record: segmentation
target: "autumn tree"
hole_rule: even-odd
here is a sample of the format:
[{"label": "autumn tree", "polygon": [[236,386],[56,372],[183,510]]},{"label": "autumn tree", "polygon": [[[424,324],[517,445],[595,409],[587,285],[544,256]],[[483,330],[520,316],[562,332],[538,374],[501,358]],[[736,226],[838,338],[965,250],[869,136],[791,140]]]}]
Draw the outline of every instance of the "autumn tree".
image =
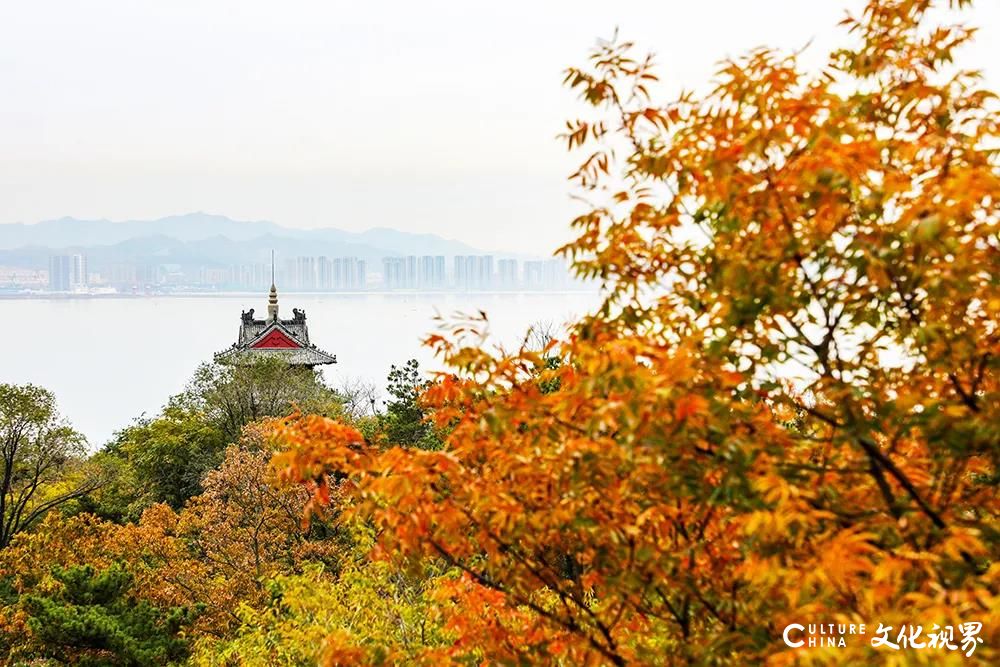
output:
[{"label": "autumn tree", "polygon": [[848,38],[817,75],[803,71],[797,56],[763,48],[721,65],[709,93],[656,102],[654,63],[619,40],[601,44],[587,67],[569,69],[565,80],[591,108],[589,117],[568,123],[566,142],[587,152],[573,180],[592,207],[572,223],[579,237],[563,249],[581,276],[602,281],[605,303],[575,325],[557,350],[564,363],[538,374],[544,356],[535,351],[493,355],[458,335],[486,324],[468,321],[428,340],[450,368],[421,397],[436,421],[451,428],[441,451],[366,449],[358,432],[320,417],[290,420],[273,433],[287,449],[274,463],[285,477],[320,484],[315,503],[323,505],[330,471],[350,478],[354,514],[374,523],[384,552],[412,566],[443,561],[466,576],[442,590],[457,611],[446,625],[457,634],[452,659],[510,663],[709,664],[810,661],[864,664],[890,659],[862,637],[838,652],[790,650],[779,640],[783,624],[796,621],[947,625],[980,620],[985,644],[974,647],[978,660],[995,660],[1000,636],[998,505],[1000,310],[1000,179],[998,105],[976,74],[953,66],[958,50],[975,34],[970,27],[929,23],[932,0],[869,0],[860,14],[844,20]]},{"label": "autumn tree", "polygon": [[[199,641],[191,662],[198,665],[236,664],[254,666],[323,664],[336,665],[375,664],[406,664],[444,650],[452,639],[444,630],[432,596],[438,577],[414,577],[385,560],[372,560],[362,548],[353,548],[341,571],[333,573],[315,564],[308,565],[302,573],[278,575],[267,583],[268,602],[256,608],[246,605],[239,609],[240,625],[231,635],[222,638],[206,636]],[[369,537],[356,536],[358,547],[371,541]]]},{"label": "autumn tree", "polygon": [[[159,580],[152,588],[163,592],[162,602],[183,600],[205,607],[198,621],[200,632],[223,633],[240,621],[236,611],[245,604],[255,608],[267,601],[266,581],[283,572],[296,570],[309,563],[319,563],[336,573],[343,544],[339,534],[318,521],[303,528],[302,516],[309,494],[307,489],[277,482],[267,464],[272,452],[262,444],[250,426],[239,444],[227,448],[223,463],[205,477],[203,493],[189,500],[178,513],[161,504],[148,508],[136,526],[123,528],[116,537],[129,561],[155,567],[150,574]],[[165,595],[172,590],[176,598]]]},{"label": "autumn tree", "polygon": [[[309,494],[301,487],[278,483],[268,465],[272,451],[248,446],[246,436],[242,446],[228,447],[223,464],[204,479],[204,493],[192,499],[179,515],[177,530],[191,548],[208,564],[214,575],[225,581],[235,600],[246,599],[248,591],[262,592],[265,580],[305,560],[327,561],[331,565],[336,565],[338,545],[335,536],[324,533],[322,523],[312,523],[305,531],[302,526],[302,516]],[[310,533],[329,539],[322,541],[310,539]]]},{"label": "autumn tree", "polygon": [[102,478],[84,464],[85,439],[60,418],[53,393],[37,386],[0,384],[0,494],[0,549],[7,546],[15,534],[27,527],[50,510],[83,495],[99,486]]},{"label": "autumn tree", "polygon": [[[61,656],[77,661],[93,655],[126,664],[150,664],[161,660],[129,659],[129,655],[163,650],[167,656],[186,649],[188,638],[225,636],[241,625],[243,615],[264,608],[271,600],[269,580],[310,566],[321,567],[328,579],[338,574],[344,554],[352,548],[350,537],[318,520],[304,528],[301,521],[310,490],[299,486],[277,483],[267,463],[272,453],[253,426],[246,428],[239,444],[227,448],[222,464],[206,476],[203,493],[189,500],[178,512],[164,504],[149,505],[135,523],[118,524],[87,514],[61,515],[53,512],[30,531],[22,531],[0,555],[0,655],[9,654],[14,665],[36,658]],[[182,625],[184,638],[175,636]]]},{"label": "autumn tree", "polygon": [[156,503],[165,503],[179,511],[189,499],[202,493],[204,477],[222,463],[227,447],[238,442],[245,425],[267,417],[287,415],[298,409],[321,414],[342,414],[344,398],[324,384],[320,375],[311,369],[290,366],[278,358],[271,357],[244,364],[204,364],[199,367],[183,392],[171,398],[159,414],[142,418],[118,432],[93,462],[104,468],[112,482],[84,500],[83,509],[112,520],[136,521],[145,509]]},{"label": "autumn tree", "polygon": [[337,415],[340,410],[340,401],[336,393],[324,384],[319,371],[305,367],[290,365],[279,357],[267,357],[247,363],[208,363],[200,365],[185,390],[171,401],[173,405],[202,415],[213,426],[221,430],[228,442],[236,442],[244,426],[267,417],[288,415],[297,408],[310,413]]}]

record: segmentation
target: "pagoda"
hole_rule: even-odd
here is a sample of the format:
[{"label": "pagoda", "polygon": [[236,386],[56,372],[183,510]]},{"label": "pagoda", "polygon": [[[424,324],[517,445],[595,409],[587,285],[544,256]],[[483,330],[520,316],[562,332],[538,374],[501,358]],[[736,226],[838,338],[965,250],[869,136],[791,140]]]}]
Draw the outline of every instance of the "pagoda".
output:
[{"label": "pagoda", "polygon": [[272,278],[268,302],[268,314],[266,319],[255,319],[253,309],[241,313],[241,322],[238,340],[232,347],[216,354],[215,359],[222,363],[246,363],[262,357],[276,356],[285,360],[289,365],[310,367],[336,363],[336,356],[326,353],[310,343],[306,319],[305,311],[296,308],[292,309],[293,315],[292,319],[280,319],[279,312],[277,290]]}]

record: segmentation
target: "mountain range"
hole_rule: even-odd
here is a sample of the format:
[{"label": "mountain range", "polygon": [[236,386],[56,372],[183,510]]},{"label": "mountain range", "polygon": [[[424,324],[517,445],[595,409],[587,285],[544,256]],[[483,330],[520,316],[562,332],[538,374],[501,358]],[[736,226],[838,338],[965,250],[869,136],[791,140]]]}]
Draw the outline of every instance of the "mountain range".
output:
[{"label": "mountain range", "polygon": [[[298,256],[358,257],[371,261],[387,256],[412,255],[449,255],[488,254],[464,243],[430,234],[416,234],[383,227],[360,232],[352,232],[334,228],[294,229],[266,221],[237,221],[224,216],[199,212],[150,220],[134,220],[119,222],[104,220],[82,220],[68,217],[31,224],[0,224],[0,265],[44,269],[51,254],[84,252],[92,266],[115,262],[168,263],[183,265],[221,266],[268,261],[272,249],[283,259]],[[495,253],[515,257],[511,253]]]}]

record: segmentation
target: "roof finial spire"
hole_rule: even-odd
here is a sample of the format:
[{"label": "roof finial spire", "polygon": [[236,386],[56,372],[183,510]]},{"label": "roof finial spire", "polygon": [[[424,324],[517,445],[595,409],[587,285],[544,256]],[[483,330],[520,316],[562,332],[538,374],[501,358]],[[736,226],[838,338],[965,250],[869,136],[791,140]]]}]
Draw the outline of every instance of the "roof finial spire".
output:
[{"label": "roof finial spire", "polygon": [[271,255],[271,265],[272,281],[269,294],[268,305],[268,321],[276,321],[278,318],[278,302],[274,276],[274,252],[272,248]]}]

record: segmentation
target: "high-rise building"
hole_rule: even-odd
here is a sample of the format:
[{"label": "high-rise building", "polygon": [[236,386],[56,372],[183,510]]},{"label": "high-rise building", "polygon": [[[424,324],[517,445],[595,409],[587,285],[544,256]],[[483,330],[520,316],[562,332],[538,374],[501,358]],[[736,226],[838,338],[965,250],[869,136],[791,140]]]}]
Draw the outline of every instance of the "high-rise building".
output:
[{"label": "high-rise building", "polygon": [[434,256],[434,287],[440,289],[444,288],[446,285],[445,256]]},{"label": "high-rise building", "polygon": [[87,258],[84,254],[75,254],[71,255],[58,255],[50,256],[49,261],[48,286],[51,291],[59,291],[84,290],[88,287],[89,281]]},{"label": "high-rise building", "polygon": [[347,269],[348,283],[345,287],[351,290],[361,290],[365,288],[366,284],[366,262],[356,257],[343,258]]},{"label": "high-rise building", "polygon": [[[465,290],[486,290],[494,288],[494,259],[492,255],[477,256],[473,255],[466,256],[455,256],[454,263],[453,284],[456,289]],[[443,259],[440,263],[443,273]]]},{"label": "high-rise building", "polygon": [[360,290],[366,289],[367,285],[367,265],[365,260],[361,259],[355,259],[355,266],[356,284],[355,289]]},{"label": "high-rise building", "polygon": [[422,256],[419,260],[417,275],[417,286],[423,289],[432,288],[436,286],[434,282],[434,256]]},{"label": "high-rise building", "polygon": [[402,287],[402,278],[403,268],[401,259],[397,257],[383,257],[383,287],[388,290],[393,290]]},{"label": "high-rise building", "polygon": [[559,259],[525,261],[522,285],[527,289],[538,290],[554,290],[567,289],[571,283],[570,275],[565,262]]},{"label": "high-rise building", "polygon": [[72,257],[72,264],[70,280],[72,289],[86,289],[89,283],[88,276],[88,268],[86,255],[80,254],[74,254]]},{"label": "high-rise building", "polygon": [[479,272],[479,262],[477,256],[465,256],[465,273],[466,281],[464,289],[469,290],[478,288]]},{"label": "high-rise building", "polygon": [[277,272],[277,281],[292,290],[299,289],[297,277],[297,263],[295,259],[291,258],[283,261]]},{"label": "high-rise building", "polygon": [[417,256],[407,256],[404,260],[405,271],[404,278],[404,287],[408,289],[413,289],[417,287],[418,281],[417,277],[418,273],[417,266]]},{"label": "high-rise building", "polygon": [[299,289],[306,290],[315,290],[317,287],[317,258],[313,257],[298,257],[295,261],[296,282]]},{"label": "high-rise building", "polygon": [[505,289],[513,289],[518,286],[517,265],[517,260],[511,259],[502,259],[497,262],[497,267],[498,287]]},{"label": "high-rise building", "polygon": [[253,264],[245,264],[234,267],[233,274],[233,282],[235,286],[241,289],[256,289],[265,288],[270,285],[271,279],[270,265],[261,263],[255,263]]},{"label": "high-rise building", "polygon": [[49,290],[66,292],[70,291],[72,286],[73,260],[71,256],[67,255],[58,255],[49,257]]},{"label": "high-rise building", "polygon": [[543,268],[544,262],[540,261],[533,260],[524,262],[524,267],[523,286],[527,289],[544,289],[543,274]]},{"label": "high-rise building", "polygon": [[343,271],[343,262],[342,258],[334,258],[331,263],[331,287],[336,290],[340,290],[343,289],[344,282]]},{"label": "high-rise building", "polygon": [[461,290],[468,289],[468,280],[466,272],[466,256],[455,256],[453,259],[453,288]]},{"label": "high-rise building", "polygon": [[545,285],[545,289],[567,289],[569,281],[569,274],[565,263],[559,259],[550,259],[545,261],[543,268],[543,281]]},{"label": "high-rise building", "polygon": [[440,289],[446,286],[445,267],[445,256],[428,256],[419,257],[416,286],[425,289]]},{"label": "high-rise building", "polygon": [[478,288],[484,290],[489,290],[494,288],[494,268],[493,263],[494,257],[489,255],[479,257]]},{"label": "high-rise building", "polygon": [[383,287],[390,290],[395,289],[414,289],[432,286],[434,271],[434,257],[425,257],[408,256],[404,257],[383,257]]},{"label": "high-rise building", "polygon": [[[349,257],[301,256],[284,262],[278,273],[278,281],[292,289],[303,290],[359,290],[365,288],[367,278],[365,261],[356,257]],[[269,276],[267,285],[271,283]]]},{"label": "high-rise building", "polygon": [[316,259],[316,288],[323,290],[329,290],[333,288],[332,267],[331,261],[326,256],[321,256]]}]

